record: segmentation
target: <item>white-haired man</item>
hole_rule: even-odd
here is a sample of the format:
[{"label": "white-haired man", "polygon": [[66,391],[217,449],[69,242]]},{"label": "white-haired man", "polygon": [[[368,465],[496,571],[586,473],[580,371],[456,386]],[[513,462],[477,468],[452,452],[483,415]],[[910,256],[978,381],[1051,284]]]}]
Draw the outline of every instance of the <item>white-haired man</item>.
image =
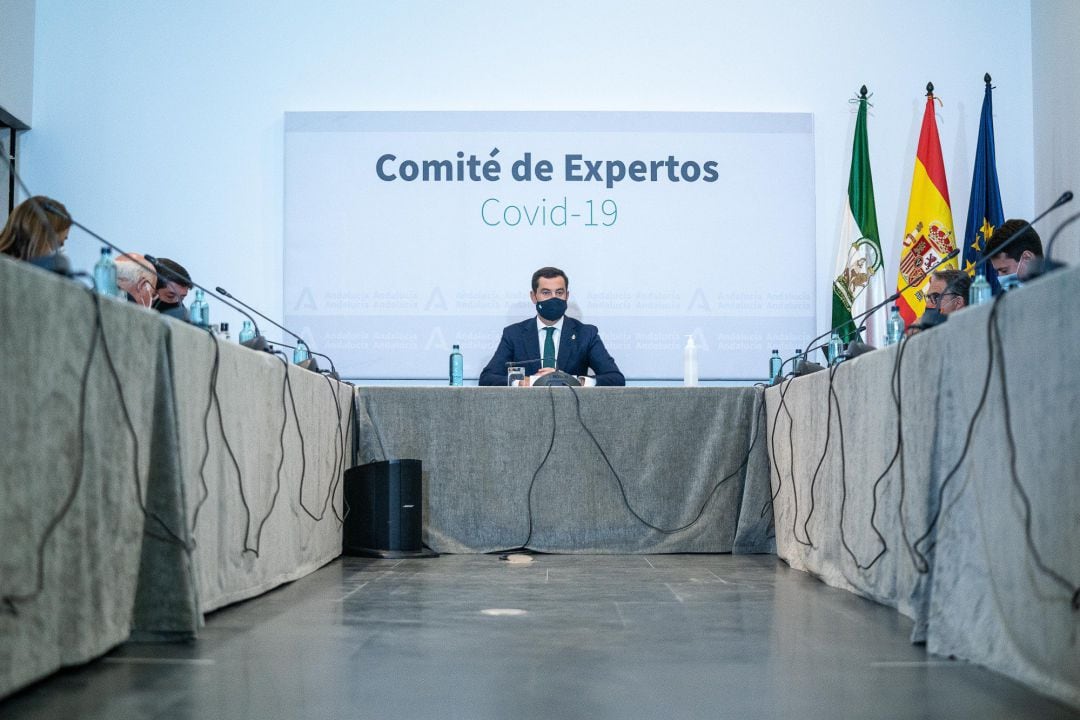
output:
[{"label": "white-haired man", "polygon": [[149,308],[154,300],[158,278],[152,264],[140,254],[130,253],[118,257],[116,261],[117,277],[117,284],[120,289],[127,293],[129,301],[136,303],[144,307]]}]

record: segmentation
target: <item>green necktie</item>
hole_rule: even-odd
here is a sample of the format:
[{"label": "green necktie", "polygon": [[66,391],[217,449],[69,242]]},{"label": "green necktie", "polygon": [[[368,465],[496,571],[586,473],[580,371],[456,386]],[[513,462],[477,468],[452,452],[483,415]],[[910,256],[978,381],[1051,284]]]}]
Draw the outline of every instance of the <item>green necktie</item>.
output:
[{"label": "green necktie", "polygon": [[555,347],[553,337],[556,327],[545,327],[544,330],[547,334],[544,342],[543,359],[543,367],[548,368],[553,368],[556,366],[555,357]]}]

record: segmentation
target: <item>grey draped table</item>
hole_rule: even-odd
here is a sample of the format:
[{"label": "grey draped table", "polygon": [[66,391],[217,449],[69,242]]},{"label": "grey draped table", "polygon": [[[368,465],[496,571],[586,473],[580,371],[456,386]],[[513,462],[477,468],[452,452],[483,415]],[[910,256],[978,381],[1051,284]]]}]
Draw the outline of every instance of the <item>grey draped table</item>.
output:
[{"label": "grey draped table", "polygon": [[101,334],[97,332],[95,295],[71,282],[4,257],[0,259],[0,324],[5,342],[0,379],[0,410],[6,435],[0,456],[0,592],[4,597],[17,596],[0,616],[0,697],[65,665],[82,663],[125,641],[138,621],[153,623],[159,609],[142,590],[148,577],[168,600],[169,631],[191,631],[198,619],[181,496],[181,479],[176,430],[171,411],[166,328],[158,315],[111,299],[99,299]]},{"label": "grey draped table", "polygon": [[[825,371],[767,390],[772,479],[778,554],[794,567],[814,573],[827,582],[888,604],[915,620],[914,640],[925,641],[930,652],[981,663],[1075,706],[1080,706],[1080,612],[1069,604],[1080,580],[1080,415],[1076,365],[1080,352],[1080,320],[1070,307],[1080,294],[1080,269],[1072,269],[1035,281],[999,301],[991,362],[992,307],[985,305],[954,314],[945,325],[912,338],[903,346],[888,348],[840,365],[830,383],[836,398],[829,413],[830,376]],[[902,412],[897,411],[893,389],[898,388]]]},{"label": "grey draped table", "polygon": [[64,666],[86,662],[130,638],[189,638],[196,635],[205,612],[295,579],[341,554],[341,469],[351,461],[352,388],[230,343],[215,344],[206,332],[121,301],[97,298],[80,285],[0,256],[0,325],[6,345],[0,363],[0,411],[6,436],[0,450],[0,594],[7,601],[0,611],[0,698]]},{"label": "grey draped table", "polygon": [[[440,552],[487,552],[525,546],[536,551],[572,553],[772,552],[770,521],[760,513],[769,498],[762,392],[754,388],[615,388],[361,387],[357,391],[360,462],[409,457],[423,462],[425,544]],[[616,477],[622,480],[625,502]]]},{"label": "grey draped table", "polygon": [[[352,387],[294,366],[280,358],[215,339],[203,330],[169,320],[180,435],[180,451],[188,522],[193,531],[199,607],[203,613],[255,595],[307,574],[341,555],[342,472],[352,461]],[[217,356],[217,377],[212,378]]]}]

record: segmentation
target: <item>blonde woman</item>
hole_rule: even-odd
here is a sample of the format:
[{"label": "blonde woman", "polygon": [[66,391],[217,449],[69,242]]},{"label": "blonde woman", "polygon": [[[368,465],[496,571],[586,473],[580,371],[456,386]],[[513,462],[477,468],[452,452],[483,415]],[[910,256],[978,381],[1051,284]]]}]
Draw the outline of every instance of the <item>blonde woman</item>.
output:
[{"label": "blonde woman", "polygon": [[59,202],[44,196],[36,196],[23,202],[13,210],[0,234],[0,253],[22,260],[33,261],[52,255],[61,249],[68,236],[72,223],[66,208]]}]

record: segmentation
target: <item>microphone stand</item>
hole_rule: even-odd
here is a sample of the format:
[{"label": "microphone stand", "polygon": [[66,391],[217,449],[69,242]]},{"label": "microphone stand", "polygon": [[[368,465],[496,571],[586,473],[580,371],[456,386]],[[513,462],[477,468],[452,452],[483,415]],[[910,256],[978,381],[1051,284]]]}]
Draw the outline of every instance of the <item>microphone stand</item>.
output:
[{"label": "microphone stand", "polygon": [[[340,381],[340,377],[331,358],[325,354],[319,353],[307,348],[308,352],[313,355],[326,359],[331,364],[331,370],[321,370],[315,367],[313,371],[326,375],[335,380]],[[298,347],[290,345],[283,342],[271,342],[267,344],[272,348],[274,346],[281,346],[295,351]]]},{"label": "microphone stand", "polygon": [[[220,286],[216,287],[217,292],[241,305],[297,340],[299,346],[303,346],[306,351],[311,355],[313,354],[302,337],[262,313],[253,307],[240,300]],[[318,373],[319,371],[317,361],[312,357],[309,358],[296,364],[300,367],[307,370]]]},{"label": "microphone stand", "polygon": [[1065,263],[1052,260],[1052,250],[1056,240],[1062,231],[1069,225],[1080,218],[1080,212],[1066,219],[1055,231],[1047,245],[1045,256],[1040,263],[1039,261],[1025,279],[1029,280],[1061,268],[1065,266]]}]

